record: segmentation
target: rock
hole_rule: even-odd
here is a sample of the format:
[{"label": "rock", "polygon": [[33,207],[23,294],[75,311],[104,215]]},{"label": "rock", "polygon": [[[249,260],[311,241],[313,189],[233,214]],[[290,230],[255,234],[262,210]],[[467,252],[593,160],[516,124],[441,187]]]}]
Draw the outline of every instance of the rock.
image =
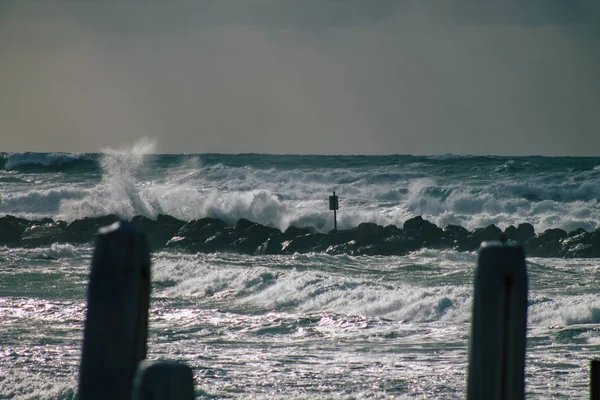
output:
[{"label": "rock", "polygon": [[344,254],[353,255],[357,248],[356,244],[357,243],[353,240],[343,243],[330,245],[326,248],[325,252],[328,254],[335,255]]},{"label": "rock", "polygon": [[155,227],[158,229],[172,229],[177,227],[176,231],[180,229],[186,222],[168,215],[158,214]]},{"label": "rock", "polygon": [[29,248],[43,246],[49,246],[55,243],[68,243],[73,241],[76,239],[73,233],[69,232],[65,229],[66,224],[61,222],[57,223],[52,222],[40,225],[33,225],[27,228],[23,233],[21,237],[21,246]]},{"label": "rock", "polygon": [[267,255],[281,254],[282,250],[282,233],[278,234],[274,234],[269,237],[257,250],[257,254],[269,254]]},{"label": "rock", "polygon": [[470,232],[465,228],[461,226],[455,225],[448,225],[444,230],[444,235],[447,239],[449,246],[450,247],[455,249],[459,247],[461,242],[462,243],[466,242],[470,234]]},{"label": "rock", "polygon": [[314,229],[309,227],[302,227],[290,226],[285,230],[284,234],[285,240],[289,240],[299,236],[304,236],[306,235],[314,232]]},{"label": "rock", "polygon": [[0,245],[13,246],[19,246],[20,244],[21,236],[25,230],[30,224],[28,220],[8,215],[0,218]]},{"label": "rock", "polygon": [[214,235],[218,232],[224,230],[227,225],[225,222],[219,219],[212,218],[208,218],[195,219],[190,221],[184,225],[177,231],[176,235],[194,240],[203,242],[210,237]]},{"label": "rock", "polygon": [[562,240],[566,238],[567,234],[564,230],[555,228],[556,229],[549,229],[538,235],[526,241],[523,246],[525,251],[528,256],[537,257],[561,257],[563,253]]},{"label": "rock", "polygon": [[100,227],[108,226],[120,220],[118,216],[111,214],[110,215],[97,217],[92,217],[76,220],[70,223],[66,228],[67,231],[72,234],[73,239],[73,243],[88,243],[94,241]]},{"label": "rock", "polygon": [[584,230],[580,230],[569,233],[562,243],[563,256],[569,257],[590,258],[600,258],[600,229],[598,229],[590,233],[589,233]]},{"label": "rock", "polygon": [[402,256],[407,254],[413,251],[417,251],[423,247],[421,238],[413,236],[406,232],[404,232],[401,234],[394,235],[385,239],[383,243],[378,245],[381,255],[391,255]]},{"label": "rock", "polygon": [[588,233],[585,229],[581,228],[579,228],[575,230],[570,232],[567,234],[567,238],[571,238],[578,237],[582,235],[584,235]]},{"label": "rock", "polygon": [[353,239],[356,243],[357,246],[361,246],[369,244],[373,244],[384,240],[385,238],[383,233],[384,229],[383,227],[374,223],[366,222],[365,223],[361,223],[356,227],[351,230],[353,235]]},{"label": "rock", "polygon": [[484,228],[477,228],[472,231],[467,237],[464,242],[459,242],[457,249],[459,251],[474,251],[478,249],[483,241],[494,241],[499,239],[501,234],[503,230],[492,224]]},{"label": "rock", "polygon": [[153,231],[156,225],[157,221],[153,220],[141,215],[137,215],[132,218],[130,222],[130,225],[140,231],[147,235],[148,234]]},{"label": "rock", "polygon": [[153,221],[143,217],[136,219],[136,217],[132,220],[132,224],[136,225],[137,224],[146,235],[148,241],[149,247],[152,252],[162,249],[166,244],[185,224],[185,222],[176,218],[166,215],[158,215],[157,220]]},{"label": "rock", "polygon": [[404,222],[403,229],[406,231],[414,231],[419,232],[422,236],[431,237],[438,237],[442,235],[443,230],[436,225],[430,222],[431,221],[424,220],[421,216],[417,216],[408,220]]},{"label": "rock", "polygon": [[327,247],[347,243],[354,240],[355,236],[355,230],[350,229],[346,230],[330,231],[327,236],[323,239],[327,246]]},{"label": "rock", "polygon": [[234,228],[235,231],[243,232],[244,231],[250,227],[254,225],[260,225],[256,223],[244,218],[240,218],[237,222]]},{"label": "rock", "polygon": [[388,225],[383,228],[383,235],[387,238],[396,235],[400,234],[403,231],[394,225]]},{"label": "rock", "polygon": [[305,253],[317,251],[321,251],[325,250],[317,247],[326,236],[326,234],[316,233],[314,234],[307,234],[302,236],[298,236],[289,242],[288,245],[282,248],[282,253],[289,254],[296,253]]},{"label": "rock", "polygon": [[[269,227],[257,223],[253,223],[242,232],[241,237],[232,243],[232,250],[235,251],[248,254],[253,254],[260,251],[257,249],[268,240],[271,235],[280,235],[281,233],[278,229]],[[239,220],[235,230],[238,231]],[[246,226],[245,222],[242,226]]]},{"label": "rock", "polygon": [[452,245],[452,240],[445,235],[443,229],[419,216],[406,220],[403,226],[404,231],[422,242],[422,247],[433,248],[448,247]]},{"label": "rock", "polygon": [[254,223],[244,231],[244,237],[251,237],[256,238],[262,242],[263,242],[267,239],[272,235],[281,235],[281,231],[279,229],[262,225],[257,223]]},{"label": "rock", "polygon": [[520,224],[516,228],[512,225],[506,228],[503,232],[507,239],[516,242],[523,245],[526,241],[535,236],[535,231],[533,225],[528,223],[524,223]]},{"label": "rock", "polygon": [[[181,227],[175,234],[175,236],[166,243],[165,247],[170,248],[175,248],[191,252],[201,252],[214,251],[214,244],[218,242],[205,243],[208,239],[220,233],[225,235],[219,239],[219,243],[226,238],[229,239],[229,232],[225,232],[228,226],[223,220],[207,217],[205,218],[197,219],[190,221]],[[238,237],[231,238],[230,242],[232,242]]]},{"label": "rock", "polygon": [[237,235],[231,233],[225,230],[219,231],[214,235],[205,240],[203,243],[195,243],[193,248],[195,251],[208,252],[223,251],[227,251],[231,249],[232,242],[235,242]]}]

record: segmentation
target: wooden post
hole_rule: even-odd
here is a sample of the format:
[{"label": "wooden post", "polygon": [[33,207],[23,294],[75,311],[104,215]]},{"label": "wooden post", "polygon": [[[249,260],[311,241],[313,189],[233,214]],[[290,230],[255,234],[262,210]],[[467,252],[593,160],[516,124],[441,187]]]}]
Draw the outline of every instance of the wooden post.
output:
[{"label": "wooden post", "polygon": [[171,361],[152,361],[144,360],[139,365],[134,382],[133,395],[133,400],[194,400],[195,396],[193,374],[191,368],[184,364]]},{"label": "wooden post", "polygon": [[522,247],[515,242],[483,242],[479,250],[478,264],[476,272],[469,359],[467,396],[468,400],[525,399],[524,381],[527,310],[527,279],[525,257]]},{"label": "wooden post", "polygon": [[88,289],[88,303],[79,380],[79,389],[78,398],[84,400],[99,399],[130,400],[134,375],[140,361],[146,357],[146,347],[150,285],[150,260],[147,242],[143,234],[124,222],[118,222],[100,230],[93,258]]},{"label": "wooden post", "polygon": [[600,400],[600,360],[592,360],[590,364],[590,400]]}]

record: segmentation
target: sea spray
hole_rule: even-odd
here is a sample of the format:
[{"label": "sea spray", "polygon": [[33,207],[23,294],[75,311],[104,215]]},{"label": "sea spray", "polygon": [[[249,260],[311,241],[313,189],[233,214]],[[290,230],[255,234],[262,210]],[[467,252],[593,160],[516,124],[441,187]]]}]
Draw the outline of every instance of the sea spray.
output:
[{"label": "sea spray", "polygon": [[81,199],[66,199],[61,202],[59,215],[66,220],[70,220],[92,216],[98,216],[110,214],[115,214],[125,219],[129,219],[136,215],[142,215],[154,219],[162,210],[152,190],[152,183],[143,181],[145,169],[144,163],[147,155],[155,151],[155,143],[143,138],[129,149],[123,150],[106,149],[103,153],[101,158],[102,178],[99,184],[91,190]]}]

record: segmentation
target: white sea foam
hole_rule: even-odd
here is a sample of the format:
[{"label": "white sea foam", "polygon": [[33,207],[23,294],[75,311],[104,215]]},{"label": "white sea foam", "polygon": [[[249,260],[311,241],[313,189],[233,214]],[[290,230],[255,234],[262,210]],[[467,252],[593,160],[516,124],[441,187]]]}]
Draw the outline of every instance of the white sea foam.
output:
[{"label": "white sea foam", "polygon": [[[340,274],[322,271],[314,267],[307,270],[301,270],[263,266],[264,259],[253,260],[260,264],[255,267],[216,265],[205,256],[188,256],[177,259],[158,258],[153,278],[159,281],[177,281],[176,285],[166,290],[165,296],[192,296],[215,301],[228,301],[254,309],[278,310],[289,309],[304,313],[321,313],[326,312],[373,317],[383,317],[395,320],[416,321],[428,321],[447,320],[464,322],[469,318],[471,288],[466,286],[425,287],[401,281],[391,281],[387,284],[356,273],[347,273],[360,271],[362,261],[350,260],[349,266],[343,257],[339,259],[331,257],[326,260],[315,259],[316,256],[308,255],[301,259],[296,259],[293,264],[302,263],[330,265],[339,265]],[[252,261],[233,258],[232,262],[252,265]],[[390,268],[384,264],[380,268]]]},{"label": "white sea foam", "polygon": [[38,373],[33,373],[24,367],[19,371],[11,370],[8,374],[4,374],[1,378],[2,383],[0,391],[1,395],[5,398],[16,398],[26,400],[71,400],[76,398],[76,391],[77,383],[75,376],[77,371],[73,371],[74,377],[70,379],[53,380],[49,380],[46,375]]},{"label": "white sea foam", "polygon": [[73,258],[77,257],[81,257],[84,250],[71,244],[54,243],[48,248],[41,248],[46,257],[57,259]]},{"label": "white sea foam", "polygon": [[[582,324],[600,324],[600,300],[596,294],[578,294],[580,295],[563,296],[555,298],[544,298],[529,307],[529,316],[528,321],[532,324],[537,324],[547,326],[564,326]],[[532,294],[532,298],[536,300],[537,296]]]},{"label": "white sea foam", "polygon": [[[268,310],[291,310],[302,313],[317,313],[330,312],[371,317],[382,317],[399,321],[439,321],[468,323],[471,317],[473,269],[476,263],[476,255],[445,251],[423,250],[404,257],[362,259],[348,256],[304,255],[291,259],[278,257],[263,258],[250,258],[233,255],[228,259],[206,255],[194,255],[172,258],[165,253],[157,259],[155,279],[177,282],[164,293],[168,296],[192,296],[210,300],[226,301],[255,309]],[[557,260],[549,265],[534,264],[529,267],[530,278],[537,284],[530,290],[529,299],[528,323],[532,326],[565,326],[583,324],[600,324],[600,301],[595,294],[564,294],[547,297],[548,289],[539,286],[538,282],[561,280],[568,287],[576,284],[571,271],[580,269],[581,273],[594,268],[595,263],[568,263]],[[440,280],[439,286],[429,278],[427,287],[419,284],[429,272],[427,265],[439,268],[430,274]],[[381,271],[381,278],[371,274],[375,271]],[[591,286],[595,278],[588,277]],[[423,271],[414,267],[423,266]],[[287,264],[296,266],[288,269]]]},{"label": "white sea foam", "polygon": [[2,211],[8,214],[17,215],[30,215],[34,218],[37,216],[53,216],[59,213],[62,202],[82,199],[86,197],[91,190],[84,188],[79,188],[75,186],[70,186],[66,187],[56,187],[36,189],[30,191],[10,194],[3,197],[2,202]]}]

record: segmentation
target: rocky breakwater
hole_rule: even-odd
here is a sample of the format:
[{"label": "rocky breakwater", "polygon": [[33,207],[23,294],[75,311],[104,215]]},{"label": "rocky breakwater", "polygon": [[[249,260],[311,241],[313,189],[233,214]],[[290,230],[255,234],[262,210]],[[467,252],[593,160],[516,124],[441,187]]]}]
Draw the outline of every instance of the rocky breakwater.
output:
[{"label": "rocky breakwater", "polygon": [[[240,218],[233,226],[217,218],[203,218],[190,221],[183,221],[167,215],[159,215],[156,220],[137,215],[129,222],[146,234],[152,250],[170,249],[192,253],[203,252],[233,252],[245,254],[286,254],[316,252],[332,254],[367,255],[402,255],[424,248],[475,251],[483,241],[497,239],[502,235],[523,245],[528,257],[546,257],[591,258],[600,257],[600,229],[590,232],[580,229],[570,232],[559,229],[549,229],[538,234],[528,222],[502,229],[492,225],[470,231],[454,224],[441,228],[418,216],[405,221],[402,228],[393,225],[383,226],[367,222],[350,229],[327,233],[317,232],[314,228],[291,226],[284,231]],[[120,220],[116,215],[88,218],[67,222],[49,219],[29,220],[7,215],[0,218],[0,246],[19,247],[31,247],[48,246],[54,243],[92,243],[99,228]]]}]

